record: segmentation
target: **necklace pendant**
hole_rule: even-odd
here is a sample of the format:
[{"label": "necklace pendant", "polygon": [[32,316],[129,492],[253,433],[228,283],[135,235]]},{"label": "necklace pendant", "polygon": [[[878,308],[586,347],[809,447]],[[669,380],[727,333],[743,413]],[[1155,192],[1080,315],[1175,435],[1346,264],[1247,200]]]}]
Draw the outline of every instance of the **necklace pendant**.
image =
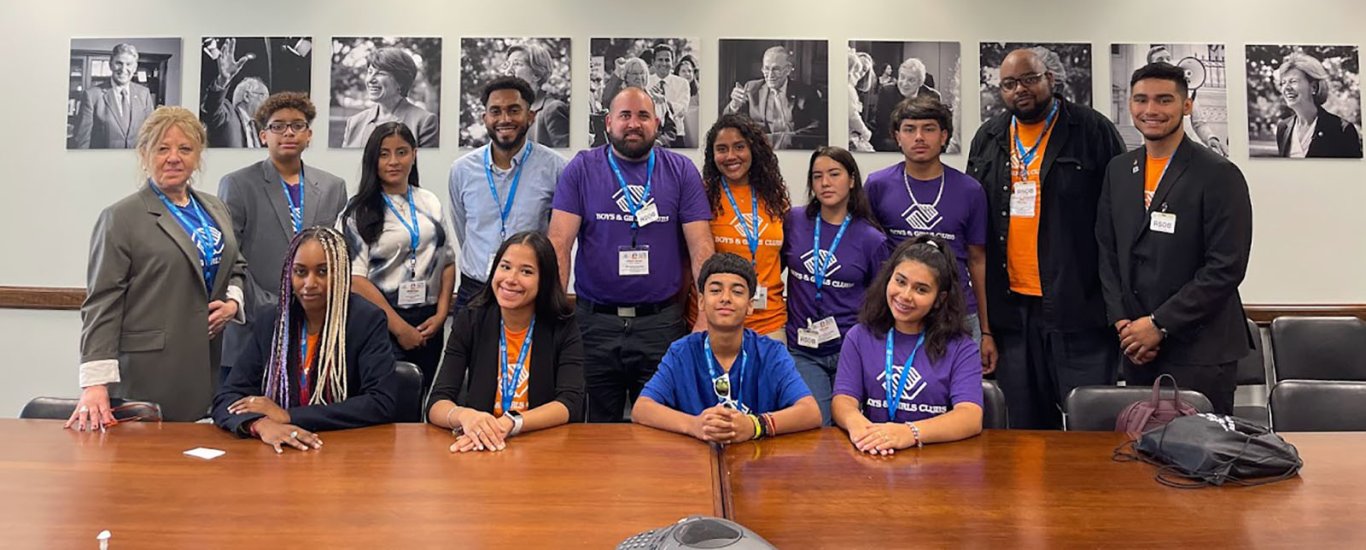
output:
[{"label": "necklace pendant", "polygon": [[725,396],[729,396],[730,390],[730,383],[728,377],[723,376],[715,379],[714,382],[714,388],[717,393]]}]

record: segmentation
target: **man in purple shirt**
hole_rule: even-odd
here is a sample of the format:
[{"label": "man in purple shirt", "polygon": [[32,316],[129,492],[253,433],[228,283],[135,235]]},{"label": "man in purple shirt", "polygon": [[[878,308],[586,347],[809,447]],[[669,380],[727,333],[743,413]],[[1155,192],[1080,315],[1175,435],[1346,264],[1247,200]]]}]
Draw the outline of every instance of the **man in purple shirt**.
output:
[{"label": "man in purple shirt", "polygon": [[987,210],[985,193],[979,182],[960,171],[942,164],[940,156],[952,136],[952,112],[935,97],[918,96],[903,101],[893,109],[889,127],[906,160],[869,175],[866,186],[875,214],[894,245],[914,236],[929,235],[948,241],[961,268],[959,280],[965,282],[963,292],[967,308],[969,329],[980,343],[982,371],[987,374],[995,370],[997,352],[989,330],[985,301],[985,249]]},{"label": "man in purple shirt", "polygon": [[709,224],[711,213],[698,169],[687,157],[653,146],[660,126],[650,94],[639,88],[629,87],[619,91],[610,104],[606,125],[610,145],[579,152],[564,169],[556,188],[548,235],[559,257],[561,282],[568,288],[571,249],[579,241],[574,266],[577,315],[585,347],[585,379],[588,395],[588,420],[595,422],[619,422],[651,376],[671,343],[687,333],[677,297],[682,287],[683,271],[690,258],[693,275],[714,250]]}]

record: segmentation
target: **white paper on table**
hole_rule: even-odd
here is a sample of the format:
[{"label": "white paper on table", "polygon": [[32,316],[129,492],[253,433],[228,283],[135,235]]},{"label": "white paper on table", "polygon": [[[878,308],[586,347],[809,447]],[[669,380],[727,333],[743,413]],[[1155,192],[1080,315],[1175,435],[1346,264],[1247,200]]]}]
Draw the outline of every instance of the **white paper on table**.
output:
[{"label": "white paper on table", "polygon": [[200,447],[184,451],[185,455],[206,460],[212,460],[226,454],[226,452],[222,450]]}]

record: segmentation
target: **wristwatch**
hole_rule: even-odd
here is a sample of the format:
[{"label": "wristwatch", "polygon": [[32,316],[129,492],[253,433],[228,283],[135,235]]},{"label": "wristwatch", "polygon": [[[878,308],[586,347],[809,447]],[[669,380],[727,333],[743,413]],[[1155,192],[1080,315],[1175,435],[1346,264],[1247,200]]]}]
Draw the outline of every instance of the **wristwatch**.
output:
[{"label": "wristwatch", "polygon": [[1164,341],[1169,335],[1167,329],[1161,326],[1156,319],[1154,315],[1149,316],[1150,321],[1153,325],[1161,334]]},{"label": "wristwatch", "polygon": [[513,425],[508,435],[511,436],[515,436],[519,434],[523,427],[524,418],[520,412],[513,410],[509,410],[504,415],[511,419],[513,423]]}]

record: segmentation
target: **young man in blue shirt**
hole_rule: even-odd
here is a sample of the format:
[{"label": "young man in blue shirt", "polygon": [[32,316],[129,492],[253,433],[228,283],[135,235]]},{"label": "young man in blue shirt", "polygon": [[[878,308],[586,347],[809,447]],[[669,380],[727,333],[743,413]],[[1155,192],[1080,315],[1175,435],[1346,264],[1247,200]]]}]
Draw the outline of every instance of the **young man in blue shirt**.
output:
[{"label": "young man in blue shirt", "polygon": [[707,320],[709,331],[693,333],[672,343],[654,375],[645,386],[631,413],[633,422],[688,435],[704,441],[727,444],[819,427],[822,420],[818,406],[796,369],[784,345],[744,328],[745,318],[751,311],[757,276],[749,261],[731,253],[717,253],[704,263],[698,278],[699,308]]}]

